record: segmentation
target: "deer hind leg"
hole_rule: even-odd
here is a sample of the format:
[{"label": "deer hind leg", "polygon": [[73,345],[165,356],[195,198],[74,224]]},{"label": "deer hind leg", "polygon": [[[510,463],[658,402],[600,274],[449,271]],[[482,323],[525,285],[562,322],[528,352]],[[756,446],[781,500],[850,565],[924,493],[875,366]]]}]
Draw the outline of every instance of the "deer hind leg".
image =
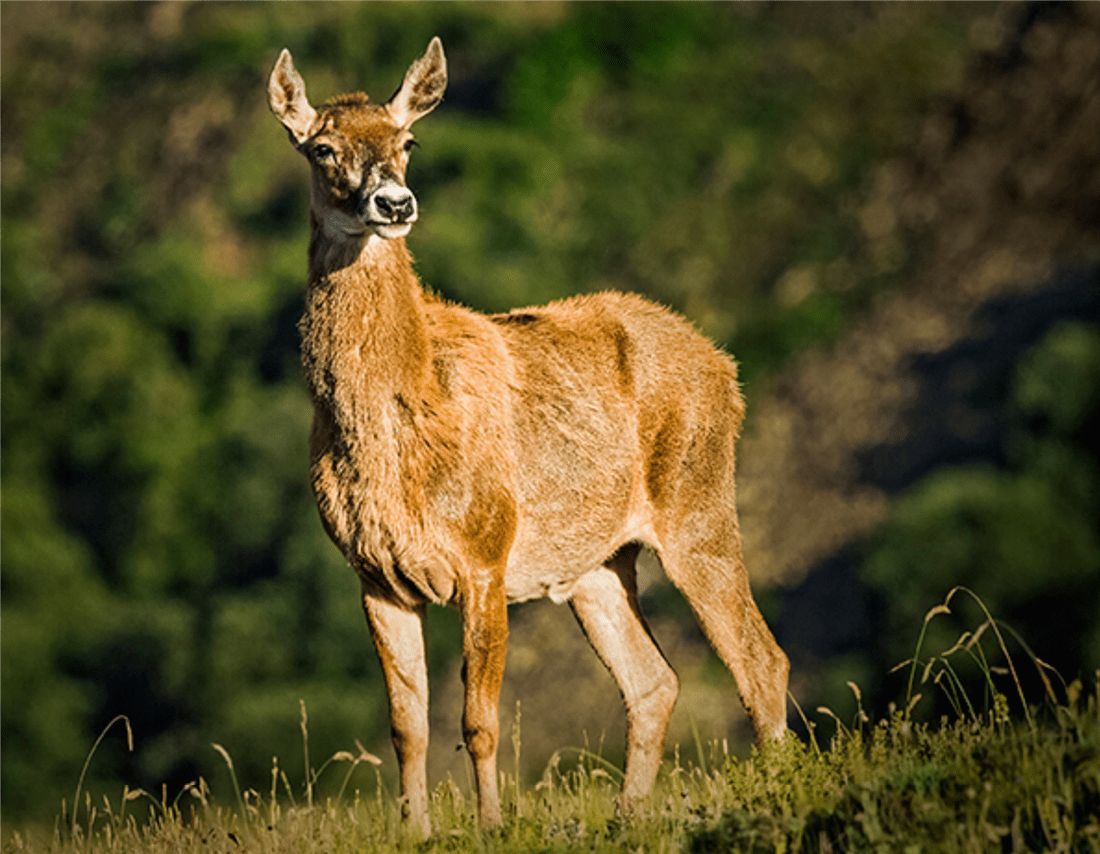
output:
[{"label": "deer hind leg", "polygon": [[616,554],[605,566],[582,577],[573,589],[570,605],[588,639],[617,682],[625,703],[627,715],[627,749],[622,801],[623,812],[630,811],[637,802],[649,795],[659,766],[665,737],[679,689],[678,678],[653,639],[639,607],[634,561],[638,551],[637,546],[627,546]]},{"label": "deer hind leg", "polygon": [[426,759],[429,733],[428,712],[428,683],[422,627],[423,609],[410,610],[364,591],[363,605],[384,673],[389,698],[392,737],[399,767],[403,812],[426,839],[430,834],[431,828],[428,810]]},{"label": "deer hind leg", "polygon": [[786,729],[786,703],[789,663],[765,622],[752,596],[742,556],[740,536],[735,515],[730,519],[721,519],[701,530],[693,524],[694,534],[681,533],[668,539],[658,554],[666,573],[688,601],[709,641],[735,678],[743,704],[754,726],[757,743],[763,746],[768,740],[781,738]]}]

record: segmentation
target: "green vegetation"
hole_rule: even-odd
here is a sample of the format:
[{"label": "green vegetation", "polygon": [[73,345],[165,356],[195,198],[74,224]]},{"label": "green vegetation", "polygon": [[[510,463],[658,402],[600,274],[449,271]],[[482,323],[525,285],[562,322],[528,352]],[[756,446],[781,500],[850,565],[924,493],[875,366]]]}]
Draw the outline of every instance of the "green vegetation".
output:
[{"label": "green vegetation", "polygon": [[[956,591],[925,617],[904,708],[873,724],[864,712],[858,687],[851,685],[857,707],[848,726],[827,708],[815,715],[839,724],[827,748],[794,737],[739,762],[716,744],[694,764],[676,758],[663,766],[652,802],[628,819],[616,812],[619,770],[585,750],[567,771],[557,754],[533,789],[522,786],[513,775],[502,773],[506,820],[502,831],[482,835],[475,824],[476,805],[468,787],[443,782],[432,795],[433,838],[424,844],[410,838],[392,793],[378,774],[373,787],[352,791],[347,786],[356,766],[376,766],[379,760],[362,749],[338,752],[296,787],[275,761],[267,791],[241,790],[229,752],[214,744],[225,765],[215,788],[236,793],[237,805],[228,807],[201,778],[173,798],[125,788],[118,797],[97,802],[77,790],[72,806],[58,818],[52,838],[16,835],[4,846],[6,852],[68,852],[291,851],[534,851],[847,852],[902,851],[1100,851],[1100,709],[1095,691],[1085,694],[1077,681],[1029,712],[1026,720],[1012,720],[1005,695],[992,686],[1002,663],[1017,672],[1000,625],[990,617],[951,648],[921,660],[928,624],[951,613],[950,604],[967,591]],[[922,698],[913,688],[960,693],[948,683],[959,655],[979,661],[991,688],[988,712],[965,696],[957,714],[933,726],[915,722],[911,714]],[[315,790],[325,775],[340,783],[336,795],[322,799]],[[309,766],[308,720],[303,706],[301,724],[304,751]],[[512,740],[517,767],[522,746],[518,726]]]},{"label": "green vegetation", "polygon": [[[1100,566],[1100,472],[1095,451],[1100,400],[1100,329],[1095,324],[1075,322],[1057,325],[1023,355],[1009,379],[1006,460],[1002,468],[984,463],[945,468],[922,479],[897,500],[886,523],[871,538],[863,568],[865,580],[889,602],[885,618],[887,643],[883,645],[881,663],[904,657],[904,629],[919,619],[920,609],[951,585],[967,585],[979,590],[983,601],[1061,669],[1100,660],[1100,591],[1095,584]],[[934,646],[961,632],[962,620],[973,619],[978,610],[968,604],[959,609],[960,619],[947,619],[932,627]],[[973,685],[982,678],[973,668],[964,668],[963,678]],[[1031,688],[1043,688],[1036,674],[1028,674]]]}]

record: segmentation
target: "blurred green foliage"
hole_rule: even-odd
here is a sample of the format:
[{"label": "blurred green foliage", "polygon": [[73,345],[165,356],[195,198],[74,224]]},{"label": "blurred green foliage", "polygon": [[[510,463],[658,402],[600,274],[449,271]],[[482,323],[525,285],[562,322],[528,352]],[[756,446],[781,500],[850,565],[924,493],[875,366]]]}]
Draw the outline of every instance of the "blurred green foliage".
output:
[{"label": "blurred green foliage", "polygon": [[[931,100],[962,73],[970,24],[982,11],[967,5],[497,4],[3,4],[3,571],[2,723],[4,816],[51,815],[77,777],[87,746],[114,715],[128,714],[138,739],[136,754],[101,749],[92,773],[159,791],[223,768],[209,741],[229,744],[243,784],[264,787],[275,753],[292,779],[301,779],[298,697],[310,705],[314,756],[385,737],[388,726],[383,689],[357,602],[357,583],[320,529],[308,486],[306,443],[311,409],[297,367],[296,323],[304,289],[308,194],[306,169],[265,107],[266,75],[279,49],[290,46],[315,101],[359,87],[384,100],[433,34],[444,38],[452,81],[444,106],[417,130],[422,143],[408,175],[425,215],[409,240],[424,282],[448,297],[490,311],[607,287],[639,291],[677,307],[738,356],[749,384],[805,346],[829,340],[879,292],[899,282],[911,252],[882,222],[868,232],[857,203],[871,166],[909,145]],[[1094,393],[1095,338],[1068,329],[1020,369],[1019,411],[1044,422],[1020,438],[1036,445],[1009,474],[979,470],[928,483],[902,502],[875,561],[875,578],[949,587],[974,566],[965,540],[944,542],[948,555],[917,552],[909,546],[969,506],[991,542],[1023,512],[1042,513],[1063,562],[1050,568],[1048,543],[1022,542],[1005,556],[1031,572],[1084,573],[1095,565],[1097,544],[1047,492],[1051,473],[1066,471],[1095,508],[1095,475],[1076,465],[1063,440],[1076,422],[1061,398],[1047,398],[1043,372],[1071,370]],[[455,656],[455,617],[432,611],[428,642],[434,668]],[[916,554],[943,576],[912,572]]]},{"label": "blurred green foliage", "polygon": [[[951,467],[929,474],[898,499],[887,522],[874,536],[864,567],[865,577],[887,602],[885,655],[897,663],[912,654],[912,627],[920,625],[926,612],[957,584],[978,590],[990,611],[1014,630],[1042,658],[1057,665],[1067,681],[1100,666],[1100,459],[1097,453],[1100,434],[1100,325],[1069,321],[1055,326],[1019,360],[1013,373],[1007,406],[1010,423],[1007,464],[1000,469],[984,463]],[[963,609],[953,618],[932,627],[932,645],[947,649],[976,615]]]}]

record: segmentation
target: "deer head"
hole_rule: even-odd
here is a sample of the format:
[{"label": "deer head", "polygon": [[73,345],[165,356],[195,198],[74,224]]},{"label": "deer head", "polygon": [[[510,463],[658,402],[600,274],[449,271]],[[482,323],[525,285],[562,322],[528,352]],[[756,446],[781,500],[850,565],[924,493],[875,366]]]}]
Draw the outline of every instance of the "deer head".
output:
[{"label": "deer head", "polygon": [[288,131],[293,145],[309,160],[312,170],[311,209],[318,223],[328,237],[338,241],[361,240],[373,234],[383,238],[404,238],[419,215],[416,199],[404,182],[410,152],[416,143],[409,129],[415,121],[437,107],[447,83],[446,62],[440,39],[434,37],[423,56],[411,65],[398,92],[384,105],[372,104],[364,94],[346,95],[315,109],[307,98],[304,81],[296,69],[289,51],[284,49],[272,71],[268,84],[269,106]]}]

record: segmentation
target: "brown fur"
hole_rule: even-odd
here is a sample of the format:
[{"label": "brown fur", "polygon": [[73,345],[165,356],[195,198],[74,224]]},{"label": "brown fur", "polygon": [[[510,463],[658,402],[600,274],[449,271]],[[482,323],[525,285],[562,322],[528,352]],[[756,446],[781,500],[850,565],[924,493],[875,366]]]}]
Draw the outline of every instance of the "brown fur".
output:
[{"label": "brown fur", "polygon": [[[475,768],[481,822],[489,826],[501,822],[495,767],[499,731],[497,709],[508,635],[506,603],[545,596],[569,603],[588,638],[619,684],[627,707],[628,745],[623,801],[627,809],[649,794],[679,683],[649,633],[638,603],[633,561],[641,544],[652,546],[734,676],[760,739],[779,736],[784,729],[787,662],[752,601],[743,561],[734,498],[734,447],[744,411],[733,364],[679,317],[636,296],[604,292],[489,318],[423,293],[402,237],[415,215],[404,180],[410,124],[438,104],[446,79],[442,47],[435,39],[386,106],[350,95],[314,111],[288,53],[281,55],[270,82],[271,106],[313,165],[309,286],[301,327],[303,360],[316,413],[311,438],[312,481],[324,527],[361,578],[365,610],[386,678],[406,810],[426,833],[429,829],[426,780],[427,688],[421,620],[428,602],[453,604],[463,612],[465,703],[462,728]],[[405,212],[367,223],[375,192]]]}]

